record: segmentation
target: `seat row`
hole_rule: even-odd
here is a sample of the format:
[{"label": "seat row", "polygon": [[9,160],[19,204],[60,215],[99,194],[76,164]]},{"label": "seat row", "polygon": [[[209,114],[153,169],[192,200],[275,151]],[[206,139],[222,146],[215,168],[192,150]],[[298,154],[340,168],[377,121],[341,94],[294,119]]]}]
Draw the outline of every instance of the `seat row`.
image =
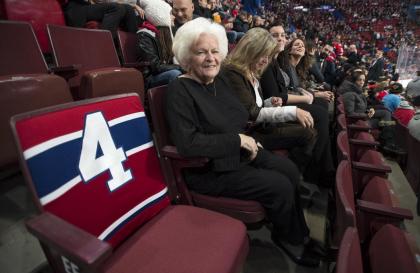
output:
[{"label": "seat row", "polygon": [[386,175],[392,170],[387,166],[381,153],[376,150],[378,144],[373,136],[369,133],[371,129],[366,122],[355,117],[346,117],[342,103],[338,100],[338,114],[336,120],[338,133],[337,138],[337,150],[339,163],[336,180],[336,206],[337,210],[333,232],[333,245],[339,246],[336,272],[342,273],[347,272],[420,272],[419,250],[412,238],[399,228],[405,220],[413,219],[412,211],[400,207],[399,201]]}]

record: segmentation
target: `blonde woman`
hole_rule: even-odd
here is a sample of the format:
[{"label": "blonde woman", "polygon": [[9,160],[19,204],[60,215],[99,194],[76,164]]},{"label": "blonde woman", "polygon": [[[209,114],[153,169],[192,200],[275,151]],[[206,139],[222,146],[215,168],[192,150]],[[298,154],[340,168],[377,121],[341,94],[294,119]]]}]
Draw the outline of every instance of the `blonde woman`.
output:
[{"label": "blonde woman", "polygon": [[263,100],[259,80],[260,76],[279,51],[276,41],[271,36],[267,30],[260,28],[253,28],[247,32],[228,57],[221,74],[232,84],[232,92],[238,98],[248,111],[250,121],[255,123],[250,133],[266,148],[271,150],[276,149],[288,149],[291,155],[291,159],[296,163],[302,172],[306,172],[306,167],[311,160],[313,147],[316,141],[316,132],[313,128],[313,119],[310,113],[295,106],[282,106],[282,99],[279,97],[271,97]]}]

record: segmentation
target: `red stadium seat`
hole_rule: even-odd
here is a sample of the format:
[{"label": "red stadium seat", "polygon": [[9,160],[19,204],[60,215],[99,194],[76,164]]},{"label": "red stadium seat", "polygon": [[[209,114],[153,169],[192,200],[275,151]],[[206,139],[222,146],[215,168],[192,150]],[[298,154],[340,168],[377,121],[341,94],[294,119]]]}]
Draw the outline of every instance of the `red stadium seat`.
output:
[{"label": "red stadium seat", "polygon": [[0,46],[0,59],[2,60],[0,64],[0,75],[26,74],[43,73],[48,73],[48,69],[43,57],[38,43],[32,28],[30,24],[25,22],[0,21],[0,37],[3,37]]},{"label": "red stadium seat", "polygon": [[337,245],[340,242],[347,227],[357,227],[362,241],[367,239],[386,223],[390,223],[398,225],[405,219],[413,219],[411,211],[399,207],[399,203],[389,182],[383,178],[375,177],[370,180],[364,190],[360,195],[360,197],[356,198],[353,186],[351,165],[349,161],[343,160],[337,169],[336,184],[336,203],[337,213],[334,228],[333,245]]},{"label": "red stadium seat", "polygon": [[45,74],[28,74],[24,75],[0,76],[0,146],[0,167],[3,172],[18,167],[18,154],[15,147],[12,132],[9,123],[11,117],[17,114],[45,107],[72,101],[70,92],[65,80],[57,76]]},{"label": "red stadium seat", "polygon": [[[57,0],[44,0],[40,1],[28,0],[0,0],[1,5],[3,6],[4,16],[2,19],[17,21],[24,21],[30,23],[35,31],[36,36],[43,52],[45,53],[51,51],[46,30],[46,24],[65,25],[65,19],[60,4]],[[17,34],[12,36],[7,36],[9,40],[12,37],[16,38]]]},{"label": "red stadium seat", "polygon": [[122,58],[124,65],[130,65],[128,64],[136,65],[137,61],[137,38],[136,34],[131,33],[118,30],[117,35],[118,33],[118,38],[121,50]]},{"label": "red stadium seat", "polygon": [[360,193],[371,178],[375,176],[379,176],[387,178],[387,174],[391,172],[391,168],[387,165],[386,165],[382,154],[377,151],[372,149],[376,144],[365,140],[351,139],[349,140],[345,131],[341,131],[337,137],[337,158],[340,160],[351,160],[353,171],[355,192]]},{"label": "red stadium seat", "polygon": [[65,104],[19,115],[12,118],[12,125],[20,155],[22,168],[40,214],[26,222],[28,230],[39,239],[54,272],[83,272],[138,273],[143,272],[168,273],[202,272],[207,273],[239,273],[248,252],[248,243],[245,226],[235,219],[213,212],[189,206],[171,206],[159,167],[159,163],[144,113],[138,95],[133,93]]},{"label": "red stadium seat", "polygon": [[370,242],[368,254],[369,258],[369,262],[372,273],[390,272],[397,273],[420,273],[420,251],[415,242],[415,240],[411,235],[392,225],[384,225],[375,235]]},{"label": "red stadium seat", "polygon": [[341,241],[338,253],[336,268],[336,273],[363,273],[363,265],[361,249],[360,244],[360,240],[356,228],[352,227],[348,227],[345,232]]},{"label": "red stadium seat", "polygon": [[111,33],[105,30],[95,30],[67,27],[62,26],[48,25],[47,27],[53,50],[56,64],[59,66],[66,66],[77,65],[79,68],[79,76],[70,80],[69,82],[73,96],[78,99],[97,97],[128,92],[135,92],[143,96],[144,88],[144,83],[142,73],[133,68],[121,68],[120,64],[112,38]]},{"label": "red stadium seat", "polygon": [[[411,235],[392,225],[389,224],[382,227],[374,236],[369,245],[367,255],[363,256],[359,240],[357,229],[352,227],[347,228],[341,243],[337,260],[336,273],[363,273],[363,264],[365,263],[368,268],[367,272],[378,273],[390,272],[395,273],[416,273],[420,272],[420,263],[419,259],[420,251],[414,239]],[[366,261],[362,261],[362,257]]]},{"label": "red stadium seat", "polygon": [[67,79],[74,77],[77,73],[77,70],[73,67],[54,67],[48,68],[44,59],[32,28],[30,24],[26,22],[4,21],[0,21],[0,36],[5,37],[13,37],[13,39],[3,39],[0,45],[0,59],[2,60],[0,63],[0,75],[29,74],[39,74],[54,73]]},{"label": "red stadium seat", "polygon": [[171,187],[179,200],[183,204],[193,205],[224,213],[240,220],[246,223],[258,223],[265,219],[265,211],[261,204],[255,201],[248,201],[231,198],[220,197],[216,197],[200,194],[189,190],[184,181],[182,173],[182,168],[203,167],[208,160],[204,158],[189,159],[181,157],[178,153],[170,138],[168,127],[164,113],[164,99],[166,90],[166,86],[154,88],[149,90],[148,95],[150,109],[155,135],[155,143],[160,154],[161,164],[166,173],[167,184]]}]

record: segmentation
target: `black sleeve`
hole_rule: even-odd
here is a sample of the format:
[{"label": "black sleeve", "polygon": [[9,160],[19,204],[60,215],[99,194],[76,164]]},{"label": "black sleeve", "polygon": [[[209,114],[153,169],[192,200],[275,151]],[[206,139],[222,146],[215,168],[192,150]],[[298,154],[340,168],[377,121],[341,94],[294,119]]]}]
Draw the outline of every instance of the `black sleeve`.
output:
[{"label": "black sleeve", "polygon": [[[232,133],[206,134],[203,130],[202,124],[200,123],[196,107],[196,102],[187,89],[185,85],[182,84],[180,79],[176,79],[169,84],[165,99],[166,116],[169,126],[172,140],[176,146],[180,154],[187,157],[197,157],[222,158],[240,155],[240,138],[238,134]],[[202,105],[201,109],[205,109],[206,105]],[[205,102],[200,101],[201,105]],[[194,89],[192,92],[196,92]]]},{"label": "black sleeve", "polygon": [[325,80],[324,76],[323,76],[319,67],[315,62],[310,68],[309,71],[314,77],[317,83],[323,83]]},{"label": "black sleeve", "polygon": [[283,104],[286,104],[288,99],[288,94],[287,89],[284,84],[284,79],[282,82],[278,76],[278,73],[281,71],[276,71],[276,67],[277,68],[275,64],[271,63],[264,72],[260,80],[261,87],[264,99],[266,99],[272,97],[278,97],[282,98]]}]

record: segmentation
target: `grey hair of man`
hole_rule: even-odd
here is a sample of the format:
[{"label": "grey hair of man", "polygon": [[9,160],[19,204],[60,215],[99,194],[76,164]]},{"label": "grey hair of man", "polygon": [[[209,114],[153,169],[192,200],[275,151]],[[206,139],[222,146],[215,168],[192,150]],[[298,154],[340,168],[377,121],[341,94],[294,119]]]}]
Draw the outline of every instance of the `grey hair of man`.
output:
[{"label": "grey hair of man", "polygon": [[190,21],[181,26],[177,31],[173,41],[173,45],[172,49],[176,60],[181,66],[184,70],[188,71],[189,65],[189,61],[192,56],[191,47],[196,43],[199,38],[201,34],[208,34],[212,35],[217,39],[219,48],[219,52],[222,60],[224,60],[228,52],[228,42],[225,29],[221,25],[214,23],[209,20],[205,18],[200,17]]}]

